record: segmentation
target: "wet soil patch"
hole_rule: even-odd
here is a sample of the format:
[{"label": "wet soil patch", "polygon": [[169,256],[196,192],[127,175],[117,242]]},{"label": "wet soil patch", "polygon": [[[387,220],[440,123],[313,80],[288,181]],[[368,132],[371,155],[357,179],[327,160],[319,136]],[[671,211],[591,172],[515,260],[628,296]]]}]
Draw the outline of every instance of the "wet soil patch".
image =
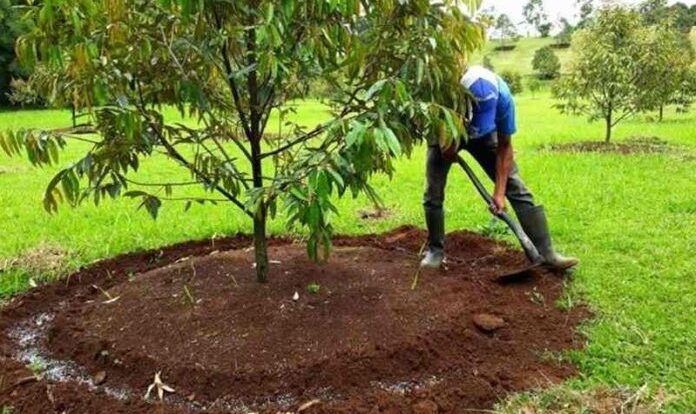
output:
[{"label": "wet soil patch", "polygon": [[[271,284],[255,284],[253,256],[247,236],[183,244],[157,251],[126,255],[89,266],[64,281],[39,288],[14,299],[0,313],[0,406],[13,406],[18,413],[197,413],[299,412],[308,413],[459,413],[466,409],[486,409],[510,393],[564,380],[575,373],[574,367],[543,355],[583,346],[575,328],[589,314],[581,307],[564,313],[553,305],[563,292],[562,278],[539,269],[524,283],[501,286],[493,281],[496,275],[524,264],[523,254],[467,231],[450,234],[448,241],[454,259],[447,270],[423,273],[416,291],[409,289],[417,268],[417,255],[426,234],[408,226],[384,235],[338,238],[330,263],[315,264],[306,259],[303,246],[281,238],[271,240]],[[158,371],[163,382],[176,391],[165,395],[164,402],[142,398]],[[42,380],[23,382],[31,373],[23,366],[39,358],[46,370]],[[530,292],[545,297],[542,303],[530,300]],[[318,291],[306,287],[319,284]]]},{"label": "wet soil patch", "polygon": [[540,147],[544,150],[567,153],[609,153],[625,155],[646,154],[664,154],[678,156],[696,160],[696,155],[691,153],[686,149],[668,142],[657,137],[636,137],[620,141],[607,143],[603,141],[586,141],[573,143],[555,144],[550,144]]}]

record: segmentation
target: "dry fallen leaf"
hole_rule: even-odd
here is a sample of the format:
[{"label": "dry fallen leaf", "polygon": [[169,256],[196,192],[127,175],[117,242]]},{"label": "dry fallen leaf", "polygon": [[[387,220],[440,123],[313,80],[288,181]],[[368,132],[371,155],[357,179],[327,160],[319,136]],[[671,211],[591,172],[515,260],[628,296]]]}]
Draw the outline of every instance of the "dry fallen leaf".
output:
[{"label": "dry fallen leaf", "polygon": [[117,301],[120,299],[120,295],[109,300],[102,302],[102,303],[106,305],[115,303]]},{"label": "dry fallen leaf", "polygon": [[93,380],[94,385],[98,386],[104,383],[106,379],[107,375],[106,371],[99,371],[99,372],[95,374],[92,380]]},{"label": "dry fallen leaf", "polygon": [[163,383],[161,379],[161,371],[155,374],[153,382],[148,388],[144,398],[148,399],[153,389],[156,389],[159,400],[163,400],[165,392],[174,393],[175,391],[173,388]]},{"label": "dry fallen leaf", "polygon": [[322,402],[318,399],[313,399],[315,400],[312,400],[303,404],[298,408],[297,413],[300,413],[315,405],[319,404]]}]

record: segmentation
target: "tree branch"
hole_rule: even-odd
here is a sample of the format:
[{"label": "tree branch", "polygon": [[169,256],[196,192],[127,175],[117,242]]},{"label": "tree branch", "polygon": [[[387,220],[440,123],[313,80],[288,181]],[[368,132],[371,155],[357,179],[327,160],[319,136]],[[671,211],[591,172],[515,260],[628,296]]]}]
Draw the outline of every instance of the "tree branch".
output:
[{"label": "tree branch", "polygon": [[247,210],[243,203],[240,201],[232,194],[220,186],[213,183],[211,179],[204,174],[181,155],[172,144],[168,142],[158,125],[150,121],[149,120],[150,125],[158,136],[162,144],[167,150],[169,156],[190,170],[197,177],[212,188],[214,188],[238,207],[248,216],[252,219],[254,217],[253,213]]}]

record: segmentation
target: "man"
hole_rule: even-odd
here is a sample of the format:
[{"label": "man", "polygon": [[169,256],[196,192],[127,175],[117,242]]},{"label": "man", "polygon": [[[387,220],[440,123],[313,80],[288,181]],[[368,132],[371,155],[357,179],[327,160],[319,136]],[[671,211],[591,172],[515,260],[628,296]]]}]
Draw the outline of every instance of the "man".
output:
[{"label": "man", "polygon": [[445,258],[444,245],[445,233],[443,205],[445,196],[444,192],[449,171],[456,158],[458,150],[465,149],[474,157],[495,184],[493,197],[494,205],[490,206],[492,213],[498,213],[506,208],[506,197],[515,211],[520,223],[543,257],[547,266],[555,270],[567,270],[579,264],[578,259],[560,255],[553,249],[544,208],[535,204],[533,197],[521,179],[514,157],[511,139],[516,130],[515,106],[511,92],[506,82],[493,72],[480,66],[473,66],[468,69],[461,81],[462,87],[468,88],[475,100],[468,121],[469,140],[460,148],[450,148],[443,151],[438,144],[430,145],[428,149],[426,170],[427,178],[427,186],[424,197],[425,216],[429,234],[426,253],[420,265],[429,268],[440,268]]}]

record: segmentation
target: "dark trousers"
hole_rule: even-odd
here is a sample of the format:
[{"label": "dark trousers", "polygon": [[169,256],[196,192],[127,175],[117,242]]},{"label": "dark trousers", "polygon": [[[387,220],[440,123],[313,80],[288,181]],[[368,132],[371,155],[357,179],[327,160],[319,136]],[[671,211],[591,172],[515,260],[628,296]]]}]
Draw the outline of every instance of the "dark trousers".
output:
[{"label": "dark trousers", "polygon": [[[423,202],[429,235],[428,240],[428,247],[432,252],[444,251],[445,230],[443,205],[445,198],[445,190],[447,179],[452,163],[444,160],[439,145],[430,145],[428,148],[426,166],[426,177],[427,181]],[[491,180],[495,180],[496,175],[497,149],[497,134],[492,134],[485,137],[474,139],[463,145],[463,149],[467,150],[480,165]],[[507,184],[506,196],[516,213],[535,206],[533,195],[526,187],[519,174],[519,170],[515,162],[512,167]]]}]

